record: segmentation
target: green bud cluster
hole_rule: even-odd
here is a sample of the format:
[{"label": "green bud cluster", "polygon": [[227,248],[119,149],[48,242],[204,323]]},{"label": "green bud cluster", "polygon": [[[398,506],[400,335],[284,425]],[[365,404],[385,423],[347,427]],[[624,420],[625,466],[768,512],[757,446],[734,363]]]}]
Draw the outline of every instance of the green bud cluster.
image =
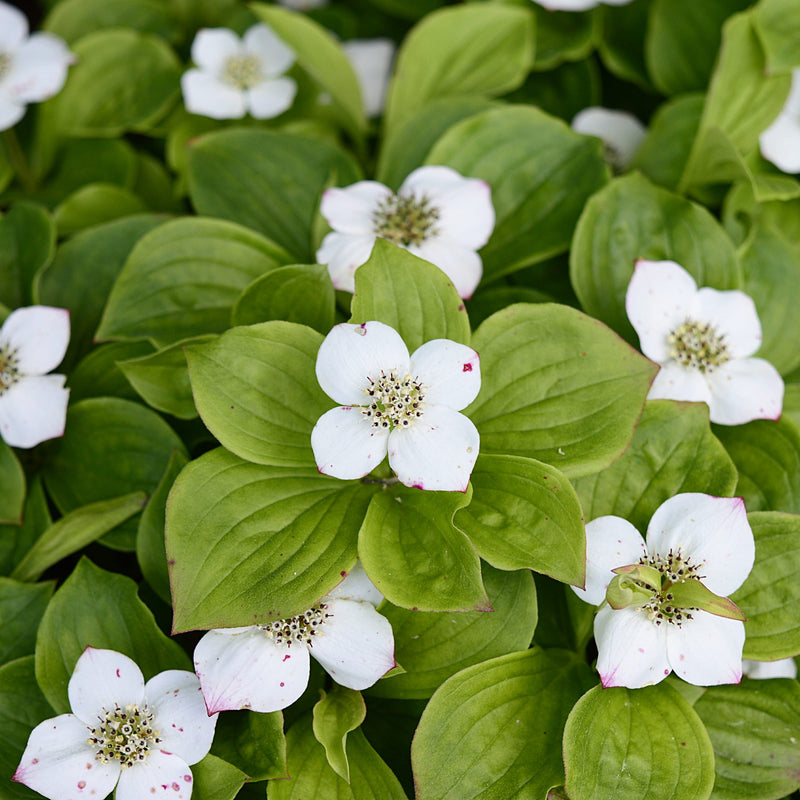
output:
[{"label": "green bud cluster", "polygon": [[300,615],[259,626],[276,644],[281,645],[304,644],[312,647],[313,638],[333,615],[327,612],[327,604],[319,603]]},{"label": "green bud cluster", "polygon": [[688,319],[668,334],[671,358],[684,366],[699,370],[704,373],[711,372],[717,367],[727,362],[730,358],[728,347],[723,334],[719,334],[715,328],[707,323],[701,323]]},{"label": "green bud cluster", "polygon": [[361,413],[371,421],[372,427],[392,430],[399,427],[407,428],[424,413],[424,385],[407,375],[401,378],[393,372],[387,374],[382,371],[380,377],[376,379],[368,378],[371,386],[364,390],[369,399],[369,404],[361,408]]},{"label": "green bud cluster", "polygon": [[419,201],[412,195],[397,194],[386,197],[373,214],[374,231],[377,236],[403,246],[420,245],[428,238],[436,234],[435,225],[439,218],[439,209],[432,205],[428,199],[424,197]]},{"label": "green bud cluster", "polygon": [[[18,365],[18,359],[15,350],[0,345],[0,396],[18,381],[20,377]],[[3,64],[0,61],[0,70]]]},{"label": "green bud cluster", "polygon": [[228,59],[225,64],[222,77],[223,81],[239,89],[249,89],[263,81],[263,72],[261,62],[256,56],[250,55],[233,56]]},{"label": "green bud cluster", "polygon": [[91,734],[87,741],[96,748],[96,758],[104,764],[114,760],[119,761],[122,767],[126,768],[145,760],[152,746],[160,743],[159,731],[154,729],[154,715],[147,706],[140,707],[134,704],[127,704],[123,709],[118,704],[110,710],[103,709],[103,714],[98,716],[99,725],[89,729]]}]

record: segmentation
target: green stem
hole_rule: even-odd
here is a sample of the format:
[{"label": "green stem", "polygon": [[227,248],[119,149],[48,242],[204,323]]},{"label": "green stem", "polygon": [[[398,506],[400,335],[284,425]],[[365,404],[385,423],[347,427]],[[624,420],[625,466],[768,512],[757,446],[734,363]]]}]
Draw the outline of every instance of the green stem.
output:
[{"label": "green stem", "polygon": [[13,127],[3,131],[3,138],[10,163],[22,187],[27,194],[32,194],[36,187],[28,162],[15,131]]}]

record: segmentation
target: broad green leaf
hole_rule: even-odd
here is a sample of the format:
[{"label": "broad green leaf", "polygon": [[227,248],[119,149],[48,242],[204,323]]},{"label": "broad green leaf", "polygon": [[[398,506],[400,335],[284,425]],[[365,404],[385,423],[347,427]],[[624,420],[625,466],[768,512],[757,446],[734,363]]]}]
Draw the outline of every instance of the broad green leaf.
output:
[{"label": "broad green leaf", "polygon": [[0,580],[0,666],[15,659],[33,654],[35,649],[36,631],[55,587],[54,582],[38,583],[23,583],[3,576]]},{"label": "broad green leaf", "polygon": [[380,611],[391,623],[395,641],[395,657],[405,672],[377,682],[369,691],[369,696],[409,699],[426,699],[448,678],[465,668],[492,658],[528,649],[538,620],[536,587],[529,571],[501,572],[484,563],[482,573],[492,612],[478,611],[450,613],[413,611],[386,604],[382,605]]},{"label": "broad green leaf", "polygon": [[334,684],[329,693],[322,692],[322,697],[313,708],[313,730],[315,738],[324,746],[328,763],[337,775],[350,784],[349,766],[346,748],[348,734],[358,728],[364,720],[366,713],[366,706],[360,693]]},{"label": "broad green leaf", "polygon": [[628,346],[601,323],[565,306],[550,304],[518,304],[491,316],[474,334],[472,345],[481,355],[482,383],[480,394],[466,412],[481,433],[481,453],[532,457],[553,465],[570,478],[601,470],[619,456],[629,443],[657,367]]},{"label": "broad green leaf", "polygon": [[434,611],[487,611],[491,608],[482,582],[479,555],[469,540],[452,522],[456,511],[469,503],[471,493],[421,491],[395,485],[392,490],[373,495],[358,534],[358,554],[370,579],[386,598],[395,605],[415,610]]},{"label": "broad green leaf", "polygon": [[136,195],[141,198],[148,208],[158,212],[171,213],[180,213],[185,210],[184,206],[173,183],[173,176],[162,161],[146,152],[140,150],[137,154],[136,173],[136,178],[132,188]]},{"label": "broad green leaf", "polygon": [[229,327],[230,311],[240,294],[252,281],[283,263],[288,257],[279,247],[251,230],[222,220],[186,217],[166,223],[142,238],[132,250],[110,294],[97,334],[98,340],[147,338],[162,347],[190,337],[221,332]]},{"label": "broad green leaf", "polygon": [[613,464],[601,472],[578,479],[575,484],[587,521],[606,515],[613,515],[625,518],[644,534],[653,514],[662,503],[677,494],[688,492],[700,492],[719,497],[733,496],[737,480],[737,471],[725,449],[710,429],[707,404],[678,402],[667,400],[647,401],[629,447]]},{"label": "broad green leaf", "polygon": [[355,272],[355,294],[352,301],[350,322],[357,323],[378,320],[392,327],[400,334],[412,354],[423,343],[432,339],[445,338],[464,344],[470,344],[470,325],[464,304],[447,276],[439,269],[396,245],[377,238],[370,259]]},{"label": "broad green leaf", "polygon": [[283,731],[283,713],[279,711],[268,713],[258,713],[247,710],[227,712],[219,716],[212,748],[213,753],[233,764],[249,776],[250,780],[284,779],[288,778],[286,759],[286,742]]},{"label": "broad green leaf", "polygon": [[570,714],[564,734],[565,788],[571,800],[593,800],[600,797],[622,800],[662,800],[667,797],[685,800],[708,800],[714,783],[714,752],[703,724],[697,714],[675,689],[663,682],[657,685],[634,690],[619,688],[603,689],[598,685],[580,699]]},{"label": "broad green leaf", "polygon": [[22,523],[26,491],[26,483],[24,471],[13,449],[2,440],[0,440],[0,485],[3,489],[0,493],[0,524],[8,523],[13,525],[17,525]]},{"label": "broad green leaf", "polygon": [[576,224],[587,201],[609,179],[600,141],[573,132],[564,122],[530,106],[513,106],[486,111],[468,118],[450,128],[434,146],[425,163],[448,165],[464,175],[485,180],[491,188],[496,220],[494,231],[487,245],[480,251],[484,265],[484,282],[568,250]]},{"label": "broad green leaf", "polygon": [[372,490],[364,485],[321,476],[315,468],[269,467],[248,463],[220,448],[193,460],[178,477],[168,498],[166,522],[166,545],[173,593],[174,631],[260,624],[302,613],[333,588],[356,561],[356,532],[364,515]]},{"label": "broad green leaf", "polygon": [[676,261],[694,276],[699,286],[711,286],[717,289],[741,288],[741,272],[732,243],[720,225],[705,208],[652,184],[639,174],[632,174],[613,181],[589,200],[577,225],[570,255],[570,275],[573,287],[585,311],[609,325],[630,341],[636,340],[625,311],[625,296],[637,259]]},{"label": "broad green leaf", "polygon": [[137,585],[130,578],[103,570],[84,557],[67,580],[61,585],[48,606],[38,630],[36,645],[36,678],[42,691],[57,713],[69,712],[67,686],[76,662],[87,646],[116,650],[132,658],[140,667],[146,680],[161,671],[175,668],[190,669],[189,658],[179,644],[165,636],[157,626],[152,613],[137,595]]},{"label": "broad green leaf", "polygon": [[312,329],[289,322],[274,321],[230,330],[213,343],[186,348],[186,354],[196,407],[205,424],[225,447],[242,458],[258,463],[297,467],[315,467],[310,441],[311,431],[319,417],[334,404],[318,386],[315,371],[316,355],[323,337]]},{"label": "broad green leaf", "polygon": [[108,183],[93,183],[82,187],[69,196],[55,209],[54,217],[60,236],[68,236],[86,228],[102,224],[148,211],[145,203],[130,190]]},{"label": "broad green leaf", "polygon": [[544,797],[549,788],[563,782],[564,772],[559,744],[564,724],[574,703],[594,682],[594,677],[582,659],[563,651],[545,651],[534,649],[493,659],[463,670],[452,677],[437,690],[423,713],[411,750],[418,800],[490,800],[494,798],[534,799]]},{"label": "broad green leaf", "polygon": [[739,686],[711,686],[693,706],[706,727],[716,755],[716,776],[712,800],[771,800],[785,797],[800,787],[800,748],[796,745],[800,737],[800,686],[794,680],[781,679],[764,681],[747,680]]},{"label": "broad green leaf", "polygon": [[0,302],[12,308],[29,305],[31,301],[31,286],[36,272],[50,264],[55,252],[56,230],[52,216],[45,208],[35,203],[18,202],[0,220]]},{"label": "broad green leaf", "polygon": [[536,7],[536,30],[535,51],[536,55],[534,69],[538,71],[549,70],[566,61],[576,61],[587,57],[593,48],[596,33],[594,23],[595,15],[591,14],[576,13],[572,11],[560,12]]},{"label": "broad green leaf", "polygon": [[192,790],[192,799],[197,800],[234,800],[247,779],[247,775],[233,765],[211,754],[207,754],[203,759],[190,767],[193,779]]},{"label": "broad green leaf", "polygon": [[598,11],[601,16],[602,34],[598,43],[598,52],[606,68],[616,76],[646,89],[650,89],[650,82],[645,63],[644,46],[646,26],[653,0],[638,0],[638,2],[620,6],[611,6],[601,5]]},{"label": "broad green leaf", "polygon": [[760,0],[755,9],[754,26],[766,55],[769,73],[785,72],[800,65],[800,7],[791,0]]},{"label": "broad green leaf", "polygon": [[483,559],[501,569],[530,569],[550,575],[558,580],[582,586],[585,578],[586,547],[583,515],[577,495],[569,482],[558,470],[532,459],[515,456],[481,454],[472,473],[473,498],[471,504],[457,513],[455,522],[469,537]]},{"label": "broad green leaf", "polygon": [[22,525],[12,524],[8,525],[0,524],[0,574],[8,575],[21,560],[39,536],[49,527],[52,522],[48,506],[48,502],[43,490],[40,477],[36,476],[30,484],[25,502]]},{"label": "broad green leaf", "polygon": [[115,342],[104,344],[94,348],[79,362],[69,376],[67,385],[70,390],[70,399],[72,403],[91,397],[117,397],[130,400],[139,400],[140,396],[119,367],[119,362],[150,355],[155,351],[153,347],[146,339],[128,342]]}]

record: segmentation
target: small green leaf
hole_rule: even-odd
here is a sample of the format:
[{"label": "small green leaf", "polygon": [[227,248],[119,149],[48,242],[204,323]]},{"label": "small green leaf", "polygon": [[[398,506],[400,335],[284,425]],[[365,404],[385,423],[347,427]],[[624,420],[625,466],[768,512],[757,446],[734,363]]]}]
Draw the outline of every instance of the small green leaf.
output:
[{"label": "small green leaf", "polygon": [[687,580],[672,586],[670,589],[677,607],[688,608],[696,607],[713,615],[733,620],[745,621],[745,615],[739,607],[727,598],[716,595],[698,580]]},{"label": "small green leaf", "polygon": [[247,775],[233,765],[211,754],[207,754],[203,759],[190,767],[193,776],[192,793],[193,800],[234,800],[247,779]]},{"label": "small green leaf", "polygon": [[538,71],[550,70],[566,61],[578,61],[588,56],[593,48],[595,35],[594,15],[569,11],[563,12],[537,9],[536,20],[536,59],[534,69]]},{"label": "small green leaf", "polygon": [[146,212],[147,208],[144,202],[130,190],[107,183],[93,183],[82,187],[68,197],[55,209],[54,218],[60,236],[68,236],[78,231],[129,216]]},{"label": "small green leaf", "polygon": [[800,7],[791,0],[761,0],[755,7],[754,26],[766,54],[769,73],[786,72],[800,65]]},{"label": "small green leaf", "polygon": [[156,0],[64,0],[56,5],[48,15],[43,24],[42,28],[59,36],[69,43],[73,43],[85,35],[102,29],[121,27],[156,34],[168,40],[173,39],[177,34],[175,18],[168,6]]},{"label": "small green leaf", "polygon": [[23,583],[4,577],[0,580],[0,666],[15,659],[33,654],[35,649],[36,631],[55,587],[54,582],[38,583]]},{"label": "small green leaf", "polygon": [[251,781],[288,778],[286,758],[286,742],[283,730],[283,713],[279,711],[268,713],[258,713],[247,710],[227,712],[219,716],[212,748],[212,752],[234,765],[248,775]]},{"label": "small green leaf", "polygon": [[338,776],[350,784],[350,772],[346,748],[348,734],[360,726],[366,715],[366,707],[360,693],[334,684],[330,692],[322,696],[313,709],[313,729],[315,738],[324,746],[328,763]]},{"label": "small green leaf", "polygon": [[48,502],[42,487],[41,477],[37,476],[32,480],[25,503],[22,524],[0,525],[0,574],[8,575],[21,560],[36,540],[50,525],[52,521],[48,506]]},{"label": "small green leaf", "polygon": [[0,493],[0,524],[7,523],[17,525],[22,523],[26,489],[26,483],[24,471],[13,449],[0,438],[0,485],[3,489]]},{"label": "small green leaf", "polygon": [[70,400],[73,404],[84,399],[96,397],[116,397],[124,399],[138,401],[140,396],[128,380],[119,366],[120,362],[153,354],[154,347],[144,339],[130,342],[113,342],[97,346],[81,359],[69,375],[67,385],[70,391]]}]

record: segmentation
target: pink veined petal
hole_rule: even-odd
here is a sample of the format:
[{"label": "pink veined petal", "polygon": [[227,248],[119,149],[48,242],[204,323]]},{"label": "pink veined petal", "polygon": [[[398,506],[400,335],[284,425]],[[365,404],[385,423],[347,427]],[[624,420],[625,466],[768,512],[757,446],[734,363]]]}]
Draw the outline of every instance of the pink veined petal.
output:
[{"label": "pink veined petal", "polygon": [[482,261],[479,255],[472,249],[455,241],[451,236],[438,236],[427,239],[419,246],[411,245],[406,248],[412,253],[432,263],[444,272],[453,284],[460,297],[466,299],[470,298],[479,284],[483,273]]},{"label": "pink veined petal", "polygon": [[0,435],[9,446],[23,448],[30,448],[46,440],[62,436],[64,432],[69,390],[64,388],[66,376],[55,374],[23,378],[0,395]]},{"label": "pink veined petal", "polygon": [[291,67],[295,60],[294,51],[269,27],[261,22],[249,28],[243,37],[244,50],[249,54],[257,56],[261,61],[265,76],[269,78],[274,78],[283,74]]},{"label": "pink veined petal", "polygon": [[319,418],[311,434],[311,444],[318,470],[324,474],[344,480],[353,480],[367,475],[385,459],[389,434],[388,430],[373,427],[371,420],[362,415],[358,407],[346,406],[332,409]]},{"label": "pink veined petal", "polygon": [[713,592],[722,596],[728,596],[741,586],[751,571],[754,562],[755,550],[753,534],[747,519],[743,498],[720,498],[700,493],[683,493],[668,499],[657,509],[649,523],[646,539],[649,552],[666,555],[671,549],[691,558],[693,564],[701,563],[702,583]]},{"label": "pink veined petal", "polygon": [[144,697],[144,680],[140,668],[132,659],[116,651],[87,647],[78,660],[68,684],[68,696],[72,710],[76,717],[90,725],[95,725],[102,710],[111,710],[117,705],[123,707],[127,704],[141,704]]},{"label": "pink veined petal", "polygon": [[376,238],[372,233],[355,235],[331,232],[324,237],[315,257],[318,264],[326,265],[332,282],[335,289],[352,293],[355,291],[354,272],[368,260],[374,246]]},{"label": "pink veined petal", "polygon": [[710,418],[712,422],[725,425],[738,425],[757,419],[769,419],[776,420],[781,417],[785,383],[773,365],[761,358],[747,358],[729,361],[714,370],[708,377],[711,389]]},{"label": "pink veined petal", "polygon": [[572,129],[578,133],[599,137],[616,155],[614,166],[623,171],[629,167],[647,132],[646,127],[630,112],[600,107],[587,107],[576,114],[571,123]]},{"label": "pink veined petal", "polygon": [[60,91],[66,80],[69,65],[75,62],[75,57],[61,38],[49,33],[41,32],[33,34],[14,55],[11,70],[5,81],[8,92],[24,103],[40,102],[52,97]]},{"label": "pink veined petal", "polygon": [[266,80],[245,92],[246,101],[250,114],[257,119],[266,119],[275,117],[282,113],[291,106],[297,91],[297,84],[292,78],[285,77]]},{"label": "pink veined petal", "polygon": [[388,443],[389,464],[404,485],[432,491],[466,491],[472,470],[479,452],[480,437],[476,427],[466,416],[446,406],[428,405],[423,414],[410,428],[398,428],[390,433]]},{"label": "pink veined petal", "polygon": [[408,349],[399,334],[392,327],[377,321],[370,321],[359,325],[343,323],[334,326],[324,340],[318,352],[316,363],[316,374],[322,390],[336,402],[345,405],[368,405],[368,398],[366,391],[382,372],[388,373],[393,371],[401,376],[408,374],[410,368]]},{"label": "pink veined petal", "polygon": [[191,56],[193,63],[203,71],[210,73],[217,77],[221,75],[229,58],[241,56],[244,52],[242,44],[239,38],[232,30],[225,28],[206,28],[198,31],[191,46]]},{"label": "pink veined petal", "polygon": [[245,93],[241,90],[224,83],[214,75],[197,69],[190,69],[181,76],[181,84],[185,107],[189,113],[200,115],[216,119],[238,119],[244,117],[246,113]]},{"label": "pink veined petal", "polygon": [[147,800],[151,798],[171,798],[171,800],[190,800],[192,794],[193,776],[189,767],[181,757],[164,750],[152,750],[144,761],[124,770],[120,776],[114,800]]},{"label": "pink veined petal", "polygon": [[742,651],[745,638],[745,626],[741,621],[714,616],[703,611],[692,611],[693,618],[680,625],[667,625],[667,651],[670,665],[678,676],[689,683],[700,686],[739,683],[741,679]]},{"label": "pink veined petal", "polygon": [[352,569],[346,576],[326,597],[332,599],[341,599],[370,602],[374,606],[378,606],[384,597],[368,577],[360,561],[357,561]]},{"label": "pink veined petal", "polygon": [[639,337],[641,351],[649,358],[659,363],[669,360],[669,344],[667,338],[670,332],[688,318],[696,319],[699,311],[696,282],[688,272],[675,262],[665,261],[654,262],[640,259],[636,263],[626,294],[626,310],[628,318]]},{"label": "pink veined petal", "polygon": [[394,42],[386,38],[376,38],[372,39],[361,39],[346,41],[341,45],[355,71],[361,89],[364,108],[367,116],[374,117],[382,113],[395,50]]},{"label": "pink veined petal", "polygon": [[395,666],[393,633],[390,623],[367,602],[333,598],[327,602],[327,612],[330,616],[314,638],[310,650],[311,655],[318,661],[337,683],[355,690],[361,690],[373,685],[378,679]]},{"label": "pink veined petal", "polygon": [[608,585],[614,577],[613,569],[637,563],[647,552],[642,536],[631,523],[624,519],[614,516],[603,516],[593,520],[586,525],[586,588],[570,587],[582,600],[596,606],[604,601]]},{"label": "pink veined petal", "polygon": [[13,53],[24,41],[28,34],[29,28],[27,18],[19,9],[3,1],[0,5],[0,52]]},{"label": "pink veined petal", "polygon": [[69,312],[65,309],[42,306],[32,306],[17,309],[9,315],[0,330],[0,346],[15,351],[19,369],[24,375],[42,375],[57,367],[63,359],[67,348],[70,336],[70,325]]},{"label": "pink veined petal", "polygon": [[707,377],[697,369],[686,367],[675,361],[670,361],[662,364],[647,395],[647,399],[668,399],[695,402],[704,402],[710,405],[712,393]]},{"label": "pink veined petal", "polygon": [[116,784],[121,771],[121,764],[117,760],[104,764],[95,757],[95,751],[88,741],[89,731],[86,725],[72,714],[65,714],[42,722],[32,730],[13,780],[23,784],[52,800],[77,800],[90,797],[100,800],[110,794]]},{"label": "pink veined petal", "polygon": [[26,110],[26,105],[17,99],[12,97],[4,86],[0,83],[0,131],[6,130],[14,126],[17,122],[23,118]]},{"label": "pink veined petal", "polygon": [[391,189],[380,183],[375,181],[361,181],[344,188],[333,187],[325,190],[321,198],[320,213],[336,232],[358,236],[368,235],[374,238],[374,215],[379,205],[392,195]]},{"label": "pink veined petal", "polygon": [[196,763],[208,754],[214,736],[217,714],[208,715],[199,680],[195,674],[184,670],[169,670],[160,673],[149,680],[145,686],[145,699],[154,714],[155,727],[159,730],[160,748],[176,754],[188,765]]},{"label": "pink veined petal", "polygon": [[708,287],[703,287],[698,292],[698,299],[701,307],[699,321],[710,323],[718,333],[724,335],[730,357],[735,360],[751,356],[761,347],[762,333],[759,317],[754,303],[750,296],[739,290],[721,291]]},{"label": "pink veined petal", "polygon": [[660,683],[671,671],[667,655],[665,625],[657,626],[648,617],[646,613],[634,608],[615,610],[606,605],[596,614],[594,622],[594,633],[598,649],[597,668],[604,688],[623,686],[629,688],[637,688]]},{"label": "pink veined petal", "polygon": [[481,387],[480,361],[478,353],[468,346],[445,339],[436,339],[424,343],[411,356],[410,369],[412,376],[416,377],[427,387],[424,392],[425,402],[437,405],[444,405],[458,411],[465,409],[477,396]]},{"label": "pink veined petal", "polygon": [[225,710],[249,709],[259,712],[269,712],[285,708],[300,697],[309,682],[309,656],[307,647],[278,645],[268,638],[266,632],[256,626],[245,628],[210,630],[200,641],[194,650],[194,665],[202,687],[209,713]]},{"label": "pink veined petal", "polygon": [[459,175],[457,184],[440,190],[435,194],[431,192],[433,201],[439,210],[438,229],[442,238],[454,241],[471,250],[477,250],[487,244],[495,225],[495,213],[491,198],[491,187],[483,180],[472,178],[464,178]]},{"label": "pink veined petal", "polygon": [[745,676],[751,679],[758,679],[785,678],[795,679],[798,673],[797,668],[797,664],[793,658],[787,658],[774,661],[756,661],[745,659],[742,662],[742,671]]}]

